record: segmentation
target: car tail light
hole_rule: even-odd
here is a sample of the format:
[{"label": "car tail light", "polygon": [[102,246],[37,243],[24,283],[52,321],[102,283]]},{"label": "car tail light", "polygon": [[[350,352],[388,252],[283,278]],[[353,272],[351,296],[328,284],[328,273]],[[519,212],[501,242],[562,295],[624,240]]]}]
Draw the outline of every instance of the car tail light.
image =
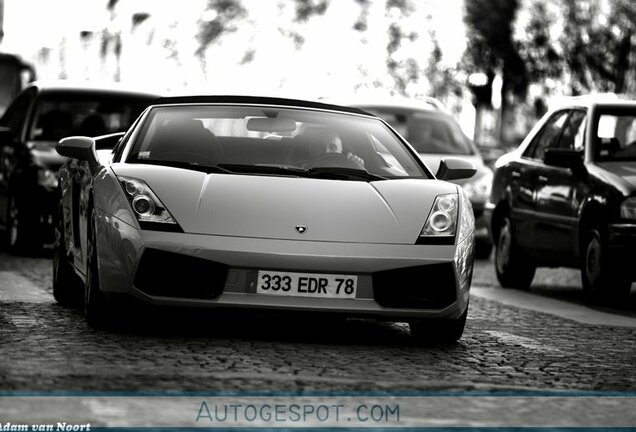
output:
[{"label": "car tail light", "polygon": [[119,176],[119,180],[130,205],[142,229],[173,231],[182,231],[178,224],[156,195],[145,182],[141,180],[123,176]]}]

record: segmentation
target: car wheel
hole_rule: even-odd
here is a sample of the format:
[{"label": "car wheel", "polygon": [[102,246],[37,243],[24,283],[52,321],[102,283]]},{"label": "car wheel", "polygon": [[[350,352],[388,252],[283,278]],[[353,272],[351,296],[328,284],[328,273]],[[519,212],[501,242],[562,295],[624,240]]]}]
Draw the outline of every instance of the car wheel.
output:
[{"label": "car wheel", "polygon": [[492,252],[493,247],[492,243],[488,241],[480,240],[481,241],[476,241],[475,246],[475,259],[487,260],[490,256]]},{"label": "car wheel", "polygon": [[507,288],[528,289],[535,274],[536,268],[521,252],[515,243],[511,221],[509,217],[505,215],[498,230],[495,255],[495,268],[497,277],[502,287]]},{"label": "car wheel", "polygon": [[411,336],[416,343],[429,344],[449,344],[456,343],[462,337],[467,317],[468,307],[458,319],[433,319],[409,322]]},{"label": "car wheel", "polygon": [[100,289],[100,282],[97,258],[97,253],[96,234],[94,216],[91,211],[88,218],[87,261],[86,279],[84,287],[84,311],[87,322],[91,327],[101,329],[110,327],[112,321],[109,312],[107,301]]},{"label": "car wheel", "polygon": [[59,304],[66,305],[72,304],[77,298],[77,294],[79,294],[78,279],[71,265],[67,260],[66,245],[64,237],[63,222],[61,211],[59,221],[55,228],[55,241],[53,251],[53,295],[55,299]]},{"label": "car wheel", "polygon": [[36,249],[37,242],[36,237],[36,230],[33,223],[27,218],[28,215],[22,209],[15,195],[11,194],[8,198],[6,222],[7,227],[6,230],[7,244],[10,252],[16,254],[22,254],[32,252]]},{"label": "car wheel", "polygon": [[583,260],[581,268],[582,283],[584,291],[588,299],[595,301],[609,299],[619,299],[628,295],[631,287],[631,280],[626,276],[624,271],[611,263],[608,259],[607,240],[606,236],[600,228],[593,228],[587,234],[581,256]]}]

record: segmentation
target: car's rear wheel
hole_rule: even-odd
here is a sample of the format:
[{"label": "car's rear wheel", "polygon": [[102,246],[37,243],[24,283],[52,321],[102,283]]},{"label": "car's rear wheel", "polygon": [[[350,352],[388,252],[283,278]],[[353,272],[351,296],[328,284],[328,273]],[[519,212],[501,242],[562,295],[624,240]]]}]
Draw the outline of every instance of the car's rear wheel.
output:
[{"label": "car's rear wheel", "polygon": [[64,235],[62,214],[60,210],[58,223],[55,228],[55,241],[53,251],[53,296],[58,303],[64,305],[72,304],[79,297],[79,280],[68,260]]},{"label": "car's rear wheel", "polygon": [[625,270],[613,264],[609,257],[607,240],[607,236],[603,229],[595,226],[586,233],[584,246],[582,252],[582,261],[581,272],[583,289],[588,299],[595,301],[602,300],[619,299],[625,297],[629,294],[631,286],[631,280],[626,274]]},{"label": "car's rear wheel", "polygon": [[87,258],[87,264],[86,279],[84,289],[84,310],[87,323],[94,328],[106,328],[110,327],[113,321],[109,313],[109,309],[107,301],[100,289],[100,280],[98,266],[96,235],[95,222],[93,212],[90,210],[88,219]]},{"label": "car's rear wheel", "polygon": [[458,319],[434,319],[413,321],[409,323],[411,336],[416,343],[431,344],[451,344],[456,342],[462,337],[464,330],[467,317],[468,307]]},{"label": "car's rear wheel", "polygon": [[495,268],[498,280],[502,287],[507,288],[528,289],[534,277],[536,267],[521,251],[516,244],[513,234],[513,229],[511,221],[508,216],[503,216],[497,232],[497,237],[495,257]]}]

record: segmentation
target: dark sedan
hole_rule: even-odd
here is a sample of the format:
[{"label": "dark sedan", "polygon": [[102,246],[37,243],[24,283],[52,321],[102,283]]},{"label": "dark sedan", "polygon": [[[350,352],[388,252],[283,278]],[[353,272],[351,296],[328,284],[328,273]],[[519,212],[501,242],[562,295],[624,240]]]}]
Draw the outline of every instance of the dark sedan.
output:
[{"label": "dark sedan", "polygon": [[44,244],[53,242],[53,220],[58,211],[59,199],[57,170],[65,160],[55,152],[55,144],[63,137],[74,135],[98,136],[126,130],[150,102],[156,99],[157,95],[115,88],[102,88],[75,86],[63,82],[49,83],[36,83],[30,85],[15,98],[0,120],[0,229],[4,230],[9,249],[14,252],[26,252],[36,250]]},{"label": "dark sedan", "polygon": [[582,97],[573,99],[565,105],[546,114],[530,133],[517,150],[501,157],[497,162],[491,197],[487,209],[496,246],[495,268],[501,286],[528,288],[538,266],[564,266],[581,269],[583,288],[591,298],[619,298],[629,293],[632,281],[636,279],[636,267],[632,264],[636,253],[636,101],[622,102],[617,99],[603,100],[599,98]]}]

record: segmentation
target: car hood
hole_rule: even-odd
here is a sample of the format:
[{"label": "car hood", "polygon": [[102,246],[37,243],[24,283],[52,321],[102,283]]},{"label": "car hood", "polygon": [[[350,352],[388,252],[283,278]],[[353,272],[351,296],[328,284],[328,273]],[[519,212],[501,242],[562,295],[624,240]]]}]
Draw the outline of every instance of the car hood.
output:
[{"label": "car hood", "polygon": [[615,162],[604,162],[598,163],[596,164],[608,174],[608,180],[621,184],[626,189],[630,192],[636,191],[636,162],[619,161]]},{"label": "car hood", "polygon": [[[117,176],[128,176],[144,180],[164,204],[186,233],[296,240],[404,244],[414,244],[425,222],[437,194],[457,192],[456,186],[449,183],[435,180],[405,179],[372,182],[356,181],[342,181],[278,176],[213,174],[162,166],[123,164],[110,165]],[[306,226],[306,231],[302,234],[297,231],[296,226]]]},{"label": "car hood", "polygon": [[55,142],[30,142],[28,145],[35,165],[40,167],[49,169],[54,171],[58,171],[61,165],[68,159],[60,155],[55,150]]},{"label": "car hood", "polygon": [[482,158],[478,155],[463,155],[441,154],[419,153],[420,158],[429,168],[434,174],[437,173],[442,159],[451,157],[465,160],[472,163],[478,171],[473,177],[466,179],[452,180],[452,182],[459,185],[463,185],[468,182],[474,181],[483,175],[489,170],[484,163]]}]

